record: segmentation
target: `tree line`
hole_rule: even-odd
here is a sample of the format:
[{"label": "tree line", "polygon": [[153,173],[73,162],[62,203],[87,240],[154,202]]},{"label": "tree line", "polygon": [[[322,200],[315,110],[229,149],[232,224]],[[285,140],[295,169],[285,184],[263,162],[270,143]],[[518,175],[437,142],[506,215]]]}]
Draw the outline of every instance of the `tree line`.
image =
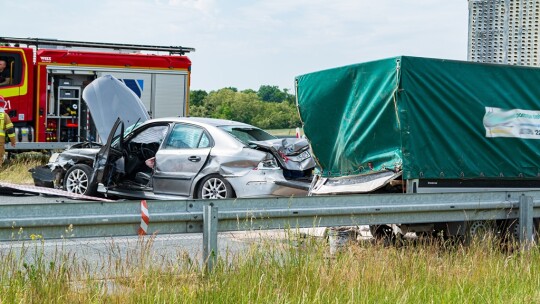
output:
[{"label": "tree line", "polygon": [[190,116],[199,117],[206,117],[233,120],[250,124],[263,129],[278,129],[299,127],[301,125],[295,102],[295,96],[289,93],[287,89],[280,90],[278,86],[262,85],[257,92],[251,89],[240,91],[232,87],[220,89],[216,91],[192,90],[190,93],[190,103],[189,110]]}]

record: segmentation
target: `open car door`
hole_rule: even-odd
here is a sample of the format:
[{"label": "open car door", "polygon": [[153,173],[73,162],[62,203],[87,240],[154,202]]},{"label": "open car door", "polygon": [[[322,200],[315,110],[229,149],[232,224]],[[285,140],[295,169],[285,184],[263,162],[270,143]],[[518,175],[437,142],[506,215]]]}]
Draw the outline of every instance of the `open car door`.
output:
[{"label": "open car door", "polygon": [[122,119],[118,118],[112,128],[106,143],[100,150],[96,156],[96,159],[94,163],[94,168],[91,185],[96,186],[101,182],[106,188],[115,181],[115,177],[124,172],[123,164],[124,126]]}]

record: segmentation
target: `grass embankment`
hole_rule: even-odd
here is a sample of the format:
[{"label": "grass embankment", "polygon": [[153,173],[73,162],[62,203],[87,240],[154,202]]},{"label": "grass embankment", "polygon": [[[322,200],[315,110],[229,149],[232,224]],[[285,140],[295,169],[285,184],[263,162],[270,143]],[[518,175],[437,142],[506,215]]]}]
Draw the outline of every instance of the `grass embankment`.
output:
[{"label": "grass embankment", "polygon": [[[467,247],[442,243],[405,244],[399,247],[387,247],[377,244],[364,243],[349,247],[337,255],[329,256],[326,242],[315,241],[300,247],[278,244],[256,245],[240,256],[226,258],[227,262],[220,260],[214,272],[209,276],[195,263],[179,251],[177,261],[167,261],[148,254],[145,250],[122,257],[113,254],[104,258],[102,267],[92,270],[83,258],[60,252],[53,260],[45,260],[39,249],[34,252],[34,259],[24,258],[13,249],[1,255],[0,272],[0,302],[5,303],[196,303],[538,303],[540,298],[540,252],[537,246],[526,252],[522,251],[508,252],[500,249],[491,242],[475,243]],[[148,244],[141,244],[140,248],[149,248]]]},{"label": "grass embankment", "polygon": [[6,160],[0,168],[0,181],[22,184],[33,184],[33,180],[31,174],[28,170],[34,167],[41,165],[46,164],[49,157],[48,155],[41,153],[28,152],[14,155],[14,157]]}]

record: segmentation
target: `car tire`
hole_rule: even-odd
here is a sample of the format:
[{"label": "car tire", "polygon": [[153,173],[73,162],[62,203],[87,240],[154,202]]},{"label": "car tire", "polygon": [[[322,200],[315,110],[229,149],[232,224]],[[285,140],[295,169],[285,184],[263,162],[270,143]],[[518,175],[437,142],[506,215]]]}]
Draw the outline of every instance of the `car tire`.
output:
[{"label": "car tire", "polygon": [[76,194],[87,195],[95,195],[96,191],[96,186],[91,183],[92,169],[90,166],[83,164],[78,164],[71,167],[66,173],[64,177],[64,189],[68,192]]},{"label": "car tire", "polygon": [[197,193],[197,198],[202,199],[222,199],[231,198],[235,197],[234,191],[232,187],[228,181],[223,177],[217,174],[213,174],[203,178],[199,185]]}]

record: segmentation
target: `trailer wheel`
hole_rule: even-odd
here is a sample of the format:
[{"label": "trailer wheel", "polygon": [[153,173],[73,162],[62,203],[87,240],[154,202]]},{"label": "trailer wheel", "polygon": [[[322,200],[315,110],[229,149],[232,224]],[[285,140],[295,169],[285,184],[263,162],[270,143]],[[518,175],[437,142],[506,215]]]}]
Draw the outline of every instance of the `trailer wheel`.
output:
[{"label": "trailer wheel", "polygon": [[474,239],[481,240],[485,240],[491,237],[492,238],[497,236],[497,226],[496,222],[492,221],[484,221],[481,220],[468,222],[465,224],[467,225],[466,236],[467,243],[470,243]]},{"label": "trailer wheel", "polygon": [[92,169],[90,166],[83,164],[78,164],[71,167],[66,173],[64,180],[64,189],[69,192],[72,193],[84,195],[94,195],[96,191],[96,186],[91,184],[91,179]]},{"label": "trailer wheel", "polygon": [[393,244],[396,238],[396,236],[391,226],[387,225],[370,225],[369,228],[371,233],[373,237],[376,241],[379,241],[384,243],[384,245],[388,245]]},{"label": "trailer wheel", "polygon": [[[504,228],[504,239],[507,241],[514,242],[518,242],[519,240],[519,234],[521,227],[519,221],[519,219],[514,219],[511,223],[507,224]],[[535,242],[539,242],[539,237],[538,233],[540,229],[540,218],[536,218],[534,219],[533,220],[533,234]]]}]

